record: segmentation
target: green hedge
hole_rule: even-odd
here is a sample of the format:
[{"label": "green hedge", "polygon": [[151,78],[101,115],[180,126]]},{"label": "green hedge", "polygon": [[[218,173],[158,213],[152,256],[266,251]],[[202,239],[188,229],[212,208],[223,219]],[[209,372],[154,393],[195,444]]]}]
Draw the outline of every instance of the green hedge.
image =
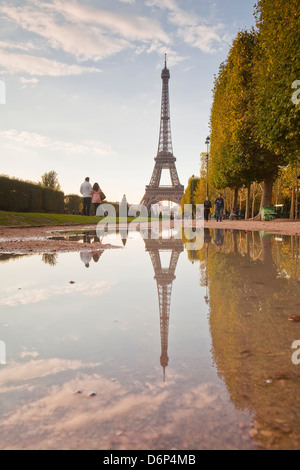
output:
[{"label": "green hedge", "polygon": [[16,179],[10,178],[6,176],[0,176],[0,210],[23,212],[46,212],[59,213],[63,212],[64,206],[64,193],[56,190],[33,183]]},{"label": "green hedge", "polygon": [[82,208],[82,197],[78,195],[74,194],[69,194],[64,197],[65,208],[67,212],[67,213],[72,214],[73,212],[77,214],[79,214],[81,212]]}]

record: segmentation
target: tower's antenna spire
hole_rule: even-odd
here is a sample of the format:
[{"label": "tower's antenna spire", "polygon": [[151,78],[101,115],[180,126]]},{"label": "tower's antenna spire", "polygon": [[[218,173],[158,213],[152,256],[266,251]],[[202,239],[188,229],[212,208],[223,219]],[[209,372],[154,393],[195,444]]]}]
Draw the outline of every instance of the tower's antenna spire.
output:
[{"label": "tower's antenna spire", "polygon": [[167,68],[167,55],[165,52],[165,68]]}]

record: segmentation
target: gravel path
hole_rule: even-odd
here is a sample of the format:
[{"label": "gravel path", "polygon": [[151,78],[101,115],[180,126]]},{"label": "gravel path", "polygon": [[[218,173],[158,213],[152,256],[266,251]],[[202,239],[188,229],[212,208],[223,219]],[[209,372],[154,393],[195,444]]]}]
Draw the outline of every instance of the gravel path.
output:
[{"label": "gravel path", "polygon": [[[58,236],[62,234],[66,234],[71,231],[88,231],[96,229],[96,225],[91,226],[76,226],[34,227],[0,227],[0,253],[26,253],[37,252],[42,253],[78,251],[86,250],[93,251],[116,248],[116,246],[99,242],[93,243],[78,243],[77,241],[55,240],[49,240],[50,237]],[[249,231],[268,231],[266,232],[288,235],[300,235],[300,221],[293,221],[282,219],[278,219],[273,221],[247,221],[243,220],[237,221],[233,221],[225,220],[221,222],[217,222],[213,220],[206,222],[204,226],[211,229],[225,229]]]}]

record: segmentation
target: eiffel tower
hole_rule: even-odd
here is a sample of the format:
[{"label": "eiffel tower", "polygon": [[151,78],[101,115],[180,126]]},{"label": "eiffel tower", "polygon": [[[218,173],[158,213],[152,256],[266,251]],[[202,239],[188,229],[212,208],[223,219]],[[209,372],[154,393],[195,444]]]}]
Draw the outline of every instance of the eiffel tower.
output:
[{"label": "eiffel tower", "polygon": [[[165,382],[165,370],[168,365],[169,360],[168,353],[168,343],[169,327],[170,311],[172,288],[173,281],[175,280],[175,272],[180,253],[184,250],[182,240],[172,237],[168,239],[164,239],[160,237],[159,239],[144,239],[146,252],[149,252],[155,274],[154,278],[157,283],[158,296],[159,302],[160,324],[161,350],[160,363],[163,369],[163,378]],[[161,252],[171,252],[169,264],[167,268],[162,267],[160,255]]]},{"label": "eiffel tower", "polygon": [[[155,159],[155,164],[150,183],[146,188],[141,204],[145,205],[149,211],[152,205],[165,200],[180,204],[182,198],[184,193],[184,186],[180,184],[175,164],[176,160],[173,154],[170,118],[169,89],[169,85],[170,73],[167,67],[166,54],[165,56],[165,66],[161,73],[162,83],[161,119],[160,124],[160,129],[158,149],[157,155]],[[171,184],[170,186],[161,186],[160,184],[162,172],[163,169],[168,169],[170,174]]]}]

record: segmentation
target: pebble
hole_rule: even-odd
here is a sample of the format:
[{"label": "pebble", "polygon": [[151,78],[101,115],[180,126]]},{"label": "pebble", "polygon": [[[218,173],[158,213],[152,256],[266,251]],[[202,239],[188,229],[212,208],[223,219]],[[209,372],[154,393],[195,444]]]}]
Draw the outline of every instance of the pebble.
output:
[{"label": "pebble", "polygon": [[283,426],[279,426],[280,431],[285,434],[291,434],[292,432],[292,428],[287,425],[281,425]]},{"label": "pebble", "polygon": [[68,282],[71,284],[75,284],[75,282],[73,281]]},{"label": "pebble", "polygon": [[256,435],[257,437],[258,431],[255,429],[251,429],[249,432],[249,436],[252,438],[254,438]]},{"label": "pebble", "polygon": [[296,322],[300,322],[300,316],[292,316],[288,318],[289,321]]},{"label": "pebble", "polygon": [[97,395],[97,392],[95,391],[89,391],[88,393],[88,397],[93,397]]},{"label": "pebble", "polygon": [[271,437],[273,436],[273,432],[270,430],[261,430],[260,433],[262,436],[267,437]]},{"label": "pebble", "polygon": [[73,393],[76,394],[80,394],[84,391],[81,389],[75,389]]}]

